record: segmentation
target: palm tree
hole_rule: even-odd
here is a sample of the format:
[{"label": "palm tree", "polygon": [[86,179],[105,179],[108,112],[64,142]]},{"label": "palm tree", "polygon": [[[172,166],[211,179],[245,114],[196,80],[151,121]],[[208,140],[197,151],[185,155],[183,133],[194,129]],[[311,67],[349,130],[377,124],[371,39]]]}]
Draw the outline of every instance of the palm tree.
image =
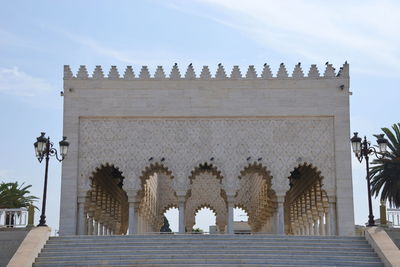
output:
[{"label": "palm tree", "polygon": [[392,125],[393,132],[388,128],[382,128],[382,131],[385,133],[389,140],[388,145],[389,150],[386,155],[385,159],[375,159],[372,163],[373,166],[370,169],[371,184],[372,190],[372,194],[375,194],[375,198],[380,192],[381,196],[381,200],[385,201],[389,201],[389,205],[396,207],[400,207],[400,123]]},{"label": "palm tree", "polygon": [[[25,207],[29,207],[32,203],[38,199],[37,197],[30,195],[30,191],[28,189],[32,186],[30,185],[24,186],[24,182],[18,187],[18,182],[14,182],[6,183],[2,182],[0,185],[0,209],[12,209]],[[6,214],[6,225],[14,226],[14,214]]]}]

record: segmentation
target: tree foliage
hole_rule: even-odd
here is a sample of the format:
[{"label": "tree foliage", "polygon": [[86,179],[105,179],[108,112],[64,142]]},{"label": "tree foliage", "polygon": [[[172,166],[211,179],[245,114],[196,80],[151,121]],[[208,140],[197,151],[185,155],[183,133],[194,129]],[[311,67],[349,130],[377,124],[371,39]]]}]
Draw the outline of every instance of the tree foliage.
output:
[{"label": "tree foliage", "polygon": [[385,201],[389,201],[389,205],[396,207],[400,207],[400,123],[392,125],[392,131],[388,128],[382,128],[382,130],[386,135],[388,139],[388,151],[384,159],[376,159],[372,162],[372,166],[370,169],[370,173],[372,192],[376,197],[380,192],[381,196],[381,200]]},{"label": "tree foliage", "polygon": [[37,200],[38,198],[32,195],[28,195],[30,194],[29,188],[33,185],[24,186],[24,183],[18,186],[18,182],[12,182],[8,183],[2,182],[0,185],[0,208],[19,208],[26,207],[30,206],[33,202]]}]

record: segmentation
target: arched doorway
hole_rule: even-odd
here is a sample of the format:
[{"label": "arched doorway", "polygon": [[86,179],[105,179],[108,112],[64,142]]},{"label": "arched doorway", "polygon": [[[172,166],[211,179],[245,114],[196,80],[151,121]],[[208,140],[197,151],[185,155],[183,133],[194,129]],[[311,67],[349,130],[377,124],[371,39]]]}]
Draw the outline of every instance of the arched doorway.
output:
[{"label": "arched doorway", "polygon": [[254,163],[249,165],[241,171],[239,178],[240,180],[240,188],[237,193],[235,205],[246,211],[248,215],[248,223],[251,229],[251,232],[266,232],[270,233],[274,232],[275,223],[274,216],[277,206],[276,195],[271,186],[272,177],[267,169],[261,164]]},{"label": "arched doorway", "polygon": [[322,182],[323,178],[317,168],[305,163],[296,167],[288,178],[290,187],[285,197],[285,233],[295,235],[325,235],[329,233],[329,220],[328,215],[329,204],[327,195],[325,191],[322,187]]},{"label": "arched doorway", "polygon": [[176,194],[173,188],[173,176],[171,171],[165,166],[159,163],[155,163],[147,167],[142,171],[141,180],[141,189],[138,193],[137,198],[139,202],[139,208],[137,214],[137,220],[136,231],[137,233],[152,232],[159,232],[164,222],[164,215],[165,211],[172,207],[178,207],[178,203]]},{"label": "arched doorway", "polygon": [[86,223],[85,232],[89,235],[126,234],[128,226],[128,201],[126,192],[123,189],[124,178],[121,171],[113,165],[108,165],[103,165],[96,170],[90,178],[91,182],[91,187],[87,194],[85,205],[85,213]]},{"label": "arched doorway", "polygon": [[216,214],[213,208],[211,207],[206,206],[202,206],[197,209],[195,215],[195,224],[192,229],[188,229],[188,232],[192,232],[190,230],[193,232],[196,232],[198,228],[199,229],[204,233],[218,233],[220,232],[217,226],[216,225]]},{"label": "arched doorway", "polygon": [[233,214],[234,212],[234,233],[237,234],[249,234],[251,233],[251,229],[248,223],[248,213],[243,207],[237,206],[234,209]]},{"label": "arched doorway", "polygon": [[167,220],[170,228],[172,232],[178,232],[179,228],[179,212],[178,208],[174,207],[170,207],[164,212],[164,216]]},{"label": "arched doorway", "polygon": [[220,171],[213,165],[205,162],[196,167],[192,172],[190,178],[190,185],[186,200],[185,217],[185,225],[188,232],[195,224],[195,215],[198,209],[202,207],[212,207],[216,217],[216,222],[219,232],[225,232],[225,228],[227,224],[227,203],[226,194],[223,189],[222,180],[223,178]]}]

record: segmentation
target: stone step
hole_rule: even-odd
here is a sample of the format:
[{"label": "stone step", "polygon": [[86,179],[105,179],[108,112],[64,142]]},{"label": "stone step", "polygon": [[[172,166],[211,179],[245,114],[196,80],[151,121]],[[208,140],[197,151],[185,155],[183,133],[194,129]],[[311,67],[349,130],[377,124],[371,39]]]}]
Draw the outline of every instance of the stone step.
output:
[{"label": "stone step", "polygon": [[[150,254],[152,259],[217,259],[221,260],[226,259],[280,259],[284,256],[295,256],[290,253],[274,254],[257,254],[253,255],[245,254],[234,254],[227,251],[219,254],[207,254],[203,253],[189,254],[174,253],[170,254],[162,254],[154,253],[140,254],[126,253],[122,255],[100,255],[102,254],[94,255],[83,254],[71,256],[47,257],[39,257],[36,262],[53,262],[59,260],[64,262],[75,261],[80,259],[88,261],[97,260],[95,261],[104,260],[125,260],[148,259]],[[346,255],[334,255],[300,254],[296,254],[294,260],[304,260],[308,259],[319,260],[322,262],[334,260],[341,261],[351,260],[353,261],[380,262],[379,258],[371,254],[370,256],[362,255],[364,256]]]},{"label": "stone step", "polygon": [[[308,250],[312,250],[343,251],[353,250],[362,251],[372,251],[372,248],[367,244],[360,246],[355,247],[350,245],[342,246],[328,246],[320,245],[316,246],[311,246],[308,244],[291,244],[290,246],[287,244],[254,244],[246,246],[239,244],[199,244],[190,246],[183,244],[162,244],[159,243],[155,244],[135,244],[131,245],[123,244],[112,244],[112,248],[121,250],[150,249],[161,249],[159,250],[168,249],[191,250],[194,248],[201,249],[231,249],[252,250],[256,249],[265,250],[271,250],[278,249],[276,250],[287,249],[300,249],[305,248]],[[73,251],[75,250],[80,251],[84,250],[87,251],[110,248],[110,243],[94,243],[84,246],[69,246],[67,250]],[[50,251],[65,250],[66,246],[46,245],[42,251]]]},{"label": "stone step", "polygon": [[85,242],[81,243],[73,242],[68,243],[60,242],[49,243],[45,245],[45,248],[58,247],[58,246],[75,248],[78,247],[108,246],[132,246],[130,247],[139,246],[151,246],[155,247],[163,245],[166,246],[185,246],[189,247],[206,246],[212,245],[218,246],[237,247],[235,246],[243,247],[266,246],[291,246],[295,247],[299,246],[320,247],[320,246],[329,247],[344,247],[361,248],[370,247],[367,242],[347,243],[333,243],[313,242],[315,243],[307,242],[250,242],[222,242],[218,241],[208,242],[191,241],[183,242],[172,241],[168,242],[135,241],[129,242],[111,242],[104,241],[100,242]]},{"label": "stone step", "polygon": [[112,235],[102,236],[88,235],[66,236],[54,236],[50,237],[50,240],[56,239],[57,240],[71,239],[75,240],[80,239],[101,239],[103,238],[108,240],[115,239],[158,239],[169,238],[178,239],[183,238],[202,239],[200,238],[209,239],[263,239],[267,238],[278,239],[287,239],[289,240],[298,239],[302,240],[307,239],[332,240],[365,240],[365,238],[358,236],[291,236],[285,235],[263,234],[237,234],[233,235],[227,234],[175,234],[158,234],[148,234],[126,235]]},{"label": "stone step", "polygon": [[383,264],[379,262],[361,261],[348,260],[339,262],[336,260],[326,260],[322,261],[319,259],[295,259],[289,260],[280,258],[276,259],[256,259],[252,258],[230,259],[198,259],[200,258],[184,259],[151,259],[145,258],[147,259],[138,259],[132,260],[122,259],[114,261],[107,259],[108,260],[91,261],[80,259],[77,261],[64,262],[59,260],[51,262],[40,262],[34,264],[33,267],[56,266],[129,266],[138,265],[147,266],[151,265],[156,266],[167,264],[182,265],[198,264],[219,265],[225,265],[229,266],[242,265],[244,264],[249,265],[298,266],[354,266],[377,267],[383,267]]},{"label": "stone step", "polygon": [[[192,254],[194,250],[188,249],[182,249],[178,250],[169,248],[160,249],[148,248],[150,249],[133,250],[130,248],[123,250],[110,250],[108,246],[97,250],[94,249],[90,250],[85,250],[67,251],[63,250],[55,251],[43,251],[38,255],[41,257],[74,256],[83,254],[90,255],[113,255],[118,256],[125,255],[128,253],[134,255],[147,255],[160,254],[167,255],[179,253],[181,255]],[[298,255],[325,255],[327,256],[332,255],[332,251],[323,249],[315,250],[310,250],[306,248],[296,249],[289,248],[284,250],[280,249],[271,249],[267,250],[263,249],[244,250],[220,249],[222,248],[216,249],[208,248],[203,250],[197,251],[197,253],[206,254],[219,254],[223,253],[241,255],[255,255],[259,254],[266,255],[291,255],[289,256]],[[372,249],[364,251],[355,251],[347,249],[348,250],[335,250],[335,252],[343,256],[361,256],[370,257],[375,255]]]},{"label": "stone step", "polygon": [[173,240],[175,239],[167,240],[156,240],[158,239],[142,240],[129,239],[123,240],[112,240],[101,239],[97,240],[70,240],[66,241],[64,240],[52,241],[48,241],[48,245],[55,245],[60,244],[64,245],[75,244],[85,244],[102,243],[119,244],[123,243],[128,244],[135,244],[133,243],[142,244],[149,244],[162,243],[187,244],[191,244],[195,243],[202,244],[211,242],[221,244],[221,243],[232,244],[258,244],[265,243],[288,244],[316,244],[339,245],[344,244],[356,245],[360,245],[367,244],[367,241],[363,240],[351,241],[343,242],[345,241],[330,241],[308,240],[309,241],[293,240],[288,241],[282,240],[219,240],[194,240],[190,239],[186,240]]},{"label": "stone step", "polygon": [[180,235],[171,234],[164,235],[107,236],[82,236],[54,237],[50,238],[36,260],[34,266],[140,266],[181,265],[200,266],[204,265],[231,266],[255,265],[286,266],[383,266],[381,261],[366,240],[362,237],[281,236],[277,235]]},{"label": "stone step", "polygon": [[283,238],[225,238],[189,238],[191,237],[183,238],[176,238],[172,237],[168,238],[162,238],[150,237],[146,239],[144,238],[134,238],[130,237],[120,238],[110,238],[102,237],[100,238],[93,238],[65,239],[51,239],[47,241],[50,243],[60,242],[67,243],[71,243],[100,242],[102,241],[113,242],[167,242],[171,241],[178,242],[187,242],[191,241],[196,242],[230,242],[270,242],[305,242],[303,243],[312,242],[320,242],[337,244],[338,243],[362,243],[367,241],[364,239],[353,239],[355,240],[348,239],[344,240],[340,239],[311,239]]},{"label": "stone step", "polygon": [[[126,264],[124,263],[116,265],[112,264],[102,265],[64,265],[60,264],[56,265],[40,264],[33,264],[33,266],[41,266],[45,267],[50,266],[70,266],[81,267],[96,266],[119,267],[143,266],[154,266],[152,267],[159,266],[167,267],[170,266],[172,267],[177,266],[204,267],[210,267],[211,264],[187,263],[176,262],[171,264],[169,263],[149,263],[151,264],[132,263]],[[326,265],[322,263],[314,264],[306,264],[306,265],[294,263],[274,263],[276,264],[269,263],[267,267],[308,267],[312,266],[325,267],[344,267],[359,266],[363,266],[359,264],[355,265],[354,264]],[[212,266],[224,267],[241,266],[255,266],[253,265],[263,266],[267,264],[249,263],[242,263],[238,264],[230,263],[227,264],[223,263],[213,263]],[[384,265],[368,264],[364,266],[371,267],[383,267]]]}]

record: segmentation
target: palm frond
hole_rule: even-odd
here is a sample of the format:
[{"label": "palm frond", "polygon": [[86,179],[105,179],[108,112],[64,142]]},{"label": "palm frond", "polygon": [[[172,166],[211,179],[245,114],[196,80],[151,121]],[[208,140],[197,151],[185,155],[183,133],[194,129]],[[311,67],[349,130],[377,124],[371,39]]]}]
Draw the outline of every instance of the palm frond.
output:
[{"label": "palm frond", "polygon": [[370,169],[371,189],[372,193],[376,198],[380,193],[381,200],[388,201],[392,205],[396,207],[400,207],[400,123],[392,125],[393,131],[388,128],[382,128],[382,130],[386,135],[389,140],[388,145],[390,150],[384,159],[376,159],[372,161]]},{"label": "palm frond", "polygon": [[394,135],[390,129],[386,128],[382,128],[382,130],[386,135],[388,138],[389,139],[388,146],[392,152],[397,155],[399,154],[395,152],[397,151],[398,153],[400,150],[400,140],[397,140],[396,136]]}]

